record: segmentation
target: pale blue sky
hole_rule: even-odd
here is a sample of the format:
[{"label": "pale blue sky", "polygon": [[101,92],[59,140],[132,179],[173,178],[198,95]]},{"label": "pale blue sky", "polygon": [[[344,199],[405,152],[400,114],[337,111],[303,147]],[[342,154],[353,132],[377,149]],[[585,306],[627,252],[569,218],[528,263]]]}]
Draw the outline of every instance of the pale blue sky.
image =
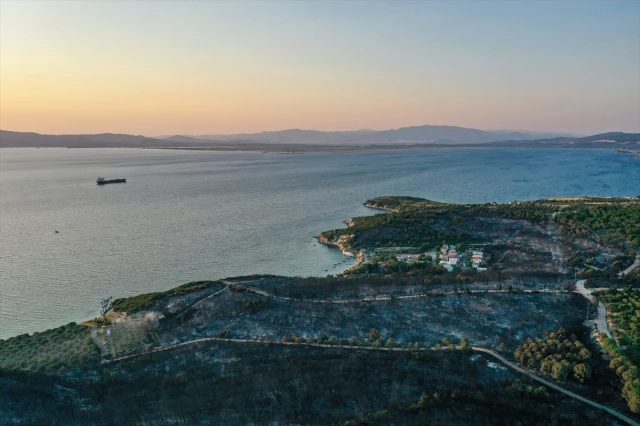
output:
[{"label": "pale blue sky", "polygon": [[348,129],[397,127],[424,124],[445,124],[490,129],[504,128],[592,133],[614,130],[640,132],[640,1],[501,1],[325,2],[113,1],[1,1],[0,6],[0,128],[58,133],[110,131],[147,134],[244,132],[287,128]]}]

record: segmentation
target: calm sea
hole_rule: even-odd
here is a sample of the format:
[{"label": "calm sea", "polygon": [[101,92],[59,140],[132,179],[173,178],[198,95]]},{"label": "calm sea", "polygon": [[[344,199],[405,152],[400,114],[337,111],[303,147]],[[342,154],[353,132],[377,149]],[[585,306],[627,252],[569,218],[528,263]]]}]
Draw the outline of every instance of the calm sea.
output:
[{"label": "calm sea", "polygon": [[[316,243],[312,237],[321,231],[343,226],[344,218],[375,213],[361,205],[367,198],[385,195],[409,195],[450,202],[501,202],[556,196],[600,195],[633,196],[640,194],[640,162],[625,155],[600,150],[444,149],[405,152],[290,154],[235,153],[118,149],[0,149],[0,338],[49,328],[97,315],[99,301],[107,296],[120,297],[167,289],[188,281],[257,273],[309,276],[338,272],[350,264],[339,252]],[[96,186],[95,177],[127,178],[127,184]]]}]

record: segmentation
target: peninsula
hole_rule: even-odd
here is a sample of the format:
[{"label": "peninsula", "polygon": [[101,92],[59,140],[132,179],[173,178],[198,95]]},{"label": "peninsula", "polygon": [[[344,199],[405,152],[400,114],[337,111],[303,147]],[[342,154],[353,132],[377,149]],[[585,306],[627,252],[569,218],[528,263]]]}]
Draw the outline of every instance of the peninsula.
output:
[{"label": "peninsula", "polygon": [[348,220],[348,227],[322,232],[317,239],[360,257],[358,266],[338,276],[310,278],[258,275],[188,283],[168,291],[104,301],[101,316],[87,322],[0,341],[0,419],[14,419],[21,424],[94,424],[107,417],[115,424],[150,423],[307,423],[360,425],[373,423],[498,424],[623,424],[637,425],[640,408],[640,337],[634,325],[640,284],[640,199],[632,198],[583,197],[461,205],[407,197],[379,197],[364,204],[386,212]]}]

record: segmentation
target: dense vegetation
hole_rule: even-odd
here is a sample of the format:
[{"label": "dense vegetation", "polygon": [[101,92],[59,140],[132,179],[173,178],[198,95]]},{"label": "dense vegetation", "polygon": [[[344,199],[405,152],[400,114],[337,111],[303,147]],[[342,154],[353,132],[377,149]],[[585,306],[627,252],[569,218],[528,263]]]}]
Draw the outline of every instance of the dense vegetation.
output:
[{"label": "dense vegetation", "polygon": [[446,204],[417,197],[405,196],[387,196],[367,200],[365,203],[366,206],[372,206],[389,210],[394,210],[402,208],[413,208],[417,206],[421,206],[423,207],[433,205],[444,205]]},{"label": "dense vegetation", "polygon": [[187,283],[163,292],[157,292],[142,294],[126,298],[122,298],[114,300],[112,306],[113,310],[119,312],[125,312],[131,314],[149,308],[156,302],[162,299],[170,296],[193,292],[210,288],[219,289],[223,288],[223,284],[218,281],[197,281]]},{"label": "dense vegetation", "polygon": [[565,329],[561,327],[555,331],[545,333],[545,338],[536,337],[535,339],[529,338],[514,350],[515,357],[525,366],[538,369],[542,372],[549,374],[556,379],[566,379],[571,377],[583,382],[591,378],[591,353],[578,339],[575,334],[567,335]]},{"label": "dense vegetation", "polygon": [[579,235],[587,235],[592,234],[605,242],[618,244],[626,248],[629,244],[636,247],[640,247],[640,202],[634,201],[626,202],[613,202],[593,204],[583,203],[575,203],[569,208],[564,209],[557,215],[556,220],[565,226],[563,230]]},{"label": "dense vegetation", "polygon": [[630,290],[632,289],[622,290],[612,289],[598,295],[602,300],[607,303],[609,314],[615,325],[615,333],[620,345],[625,348],[624,352],[632,361],[635,365],[640,365],[640,289]]},{"label": "dense vegetation", "polygon": [[603,334],[600,337],[604,348],[611,358],[610,365],[623,382],[623,395],[627,401],[630,409],[634,412],[640,413],[640,371],[638,367],[640,363],[640,290],[623,290],[612,289],[598,295],[606,303],[611,317],[615,325],[615,333],[621,346],[618,346],[614,340]]},{"label": "dense vegetation", "polygon": [[350,227],[325,232],[321,234],[329,240],[334,240],[341,236],[354,235],[353,245],[358,248],[365,247],[420,247],[424,249],[431,249],[436,245],[446,242],[450,244],[467,243],[473,241],[471,235],[451,227],[434,227],[434,223],[438,220],[463,220],[450,215],[451,211],[459,210],[460,206],[436,205],[423,209],[408,209],[395,213],[361,217],[354,219]]},{"label": "dense vegetation", "polygon": [[615,325],[615,333],[619,343],[626,348],[625,353],[638,365],[640,365],[640,290],[637,289],[633,290],[629,289],[625,290],[612,289],[599,295],[602,300],[607,303],[609,313]]},{"label": "dense vegetation", "polygon": [[549,219],[549,215],[558,210],[558,206],[541,201],[520,202],[516,201],[508,204],[487,204],[474,206],[466,211],[466,215],[491,215],[504,217],[509,219],[522,220],[526,220],[534,222],[542,222]]},{"label": "dense vegetation", "polygon": [[600,337],[603,347],[611,359],[609,367],[614,370],[623,383],[622,394],[626,400],[630,410],[635,413],[640,413],[640,371],[636,365],[624,354],[625,351],[620,349],[614,340],[602,333]]},{"label": "dense vegetation", "polygon": [[[547,199],[523,202],[516,201],[506,204],[491,203],[471,205],[442,204],[413,197],[382,197],[366,201],[369,204],[397,211],[395,213],[356,218],[350,228],[331,231],[327,234],[336,236],[353,234],[357,235],[363,231],[378,228],[379,245],[413,246],[417,247],[423,244],[430,246],[445,240],[452,244],[472,240],[471,234],[460,231],[460,227],[452,226],[448,227],[434,226],[438,219],[448,221],[453,225],[463,225],[462,217],[492,216],[538,223],[554,218],[560,225],[560,232],[578,236],[585,236],[627,248],[640,247],[640,201],[627,199],[582,198],[576,199]],[[359,242],[356,236],[356,247]]]},{"label": "dense vegetation", "polygon": [[56,372],[62,368],[76,366],[83,363],[97,362],[99,358],[99,351],[90,339],[90,328],[71,323],[64,326],[39,333],[25,334],[10,338],[6,340],[0,340],[0,369],[48,372]]}]

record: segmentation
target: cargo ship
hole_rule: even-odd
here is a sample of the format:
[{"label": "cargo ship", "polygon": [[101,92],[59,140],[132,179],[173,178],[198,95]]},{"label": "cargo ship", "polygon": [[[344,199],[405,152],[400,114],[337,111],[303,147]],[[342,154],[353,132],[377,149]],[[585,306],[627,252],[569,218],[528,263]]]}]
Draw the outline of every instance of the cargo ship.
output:
[{"label": "cargo ship", "polygon": [[106,179],[102,177],[98,177],[96,180],[97,185],[102,185],[114,183],[126,183],[126,179],[116,179],[106,180]]}]

